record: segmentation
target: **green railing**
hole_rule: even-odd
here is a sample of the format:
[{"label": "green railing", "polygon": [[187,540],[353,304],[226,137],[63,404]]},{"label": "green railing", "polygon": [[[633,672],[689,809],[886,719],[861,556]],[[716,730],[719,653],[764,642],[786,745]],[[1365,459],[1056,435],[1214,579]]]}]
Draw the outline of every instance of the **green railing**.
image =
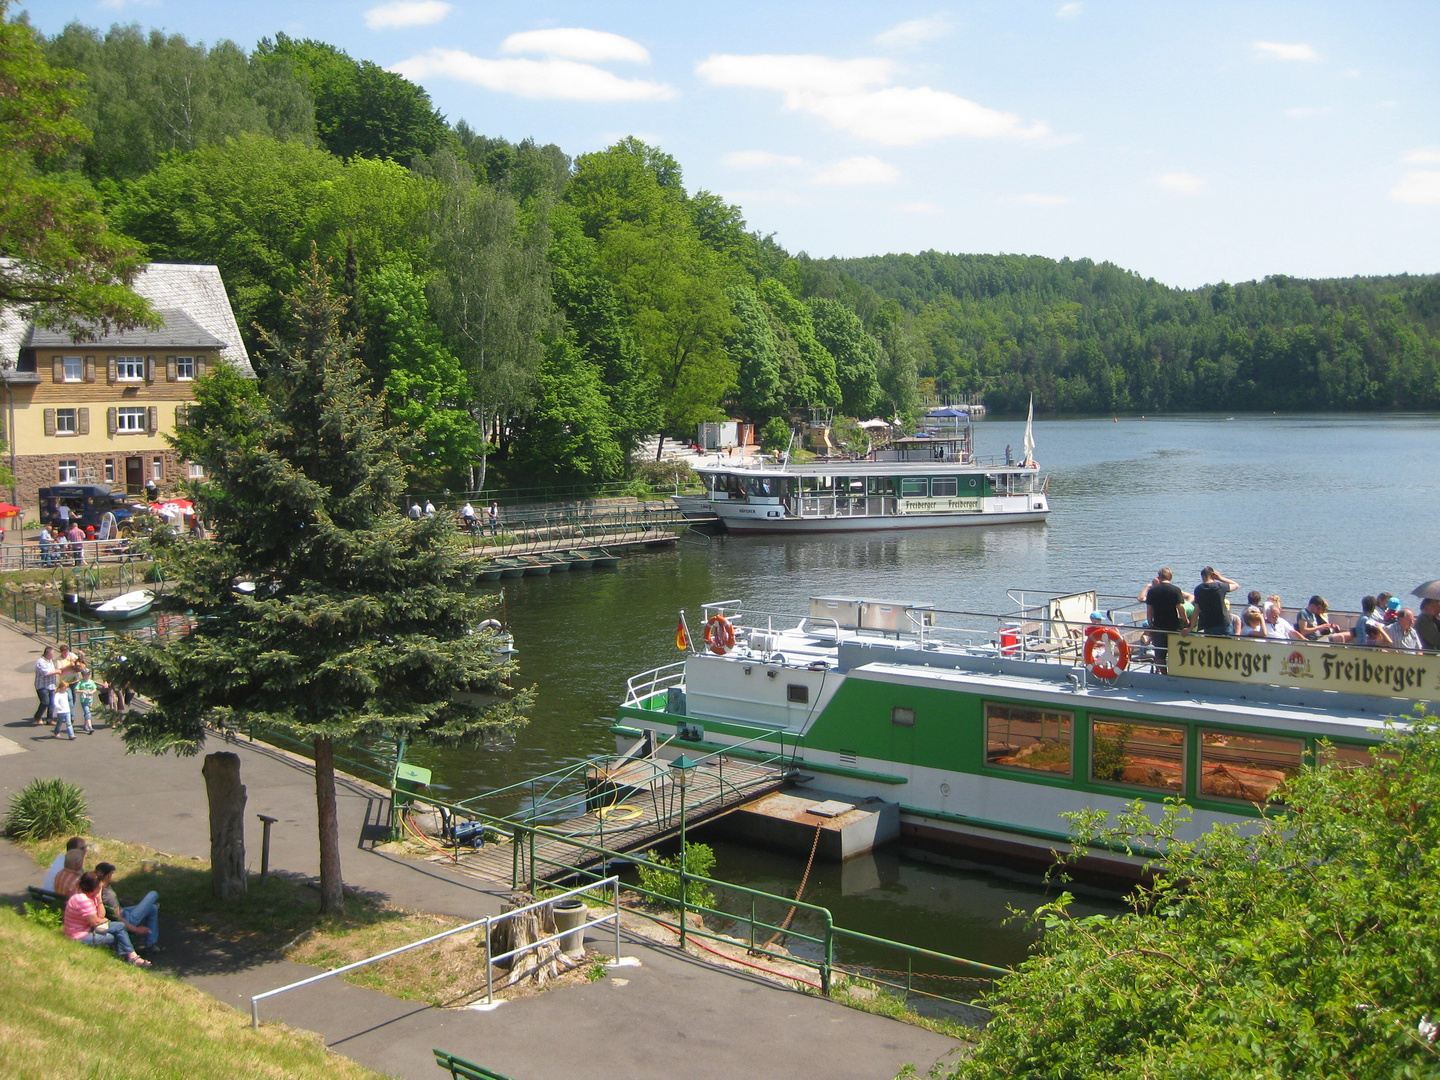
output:
[{"label": "green railing", "polygon": [[483,508],[478,510],[475,530],[468,538],[473,550],[480,554],[523,554],[531,550],[552,549],[561,541],[580,548],[599,543],[628,543],[654,538],[659,532],[671,532],[688,527],[689,521],[674,504],[619,506],[570,506],[558,508],[507,510],[502,513],[495,534],[491,533]]}]

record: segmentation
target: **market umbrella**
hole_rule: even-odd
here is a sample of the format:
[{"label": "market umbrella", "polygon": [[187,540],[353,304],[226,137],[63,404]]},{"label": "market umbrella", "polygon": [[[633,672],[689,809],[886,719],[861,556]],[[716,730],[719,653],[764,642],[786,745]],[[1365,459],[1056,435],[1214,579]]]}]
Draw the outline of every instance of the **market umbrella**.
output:
[{"label": "market umbrella", "polygon": [[178,512],[185,514],[193,513],[193,502],[183,499],[172,499],[162,503],[150,503],[151,512],[162,515],[179,511]]},{"label": "market umbrella", "polygon": [[1436,579],[1424,583],[1418,586],[1412,591],[1412,595],[1424,599],[1440,599],[1440,579]]},{"label": "market umbrella", "polygon": [[22,512],[21,508],[10,504],[0,503],[0,517],[7,517],[14,516]]}]

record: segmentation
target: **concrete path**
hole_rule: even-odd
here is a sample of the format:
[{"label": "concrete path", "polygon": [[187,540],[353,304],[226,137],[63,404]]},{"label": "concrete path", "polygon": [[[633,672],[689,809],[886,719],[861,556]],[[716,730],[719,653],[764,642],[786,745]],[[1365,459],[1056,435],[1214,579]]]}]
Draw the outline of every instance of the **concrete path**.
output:
[{"label": "concrete path", "polygon": [[[262,1003],[262,1017],[319,1032],[333,1049],[379,1071],[402,1077],[434,1078],[432,1047],[445,1049],[522,1080],[567,1080],[595,1076],[660,1080],[753,1077],[792,1080],[893,1077],[907,1061],[924,1070],[957,1045],[949,1038],[713,967],[677,950],[636,939],[625,942],[626,955],[639,957],[643,966],[616,970],[614,977],[505,1004],[491,1013],[429,1008],[331,980]],[[174,855],[208,856],[208,819],[199,759],[130,755],[108,729],[62,741],[27,720],[34,710],[33,664],[42,646],[8,627],[0,626],[0,801],[34,777],[63,776],[86,789],[97,834],[147,844]],[[384,800],[364,785],[345,784],[339,795],[345,881],[406,908],[473,918],[498,912],[509,885],[460,878],[442,867],[389,857],[359,844],[364,824],[382,819]],[[248,797],[247,859],[258,870],[258,812],[279,818],[272,836],[272,867],[313,876],[318,865],[313,776],[304,764],[260,744],[230,745],[240,756]],[[315,974],[318,969],[250,952],[193,933],[172,933],[157,964],[248,1013],[250,995]],[[22,852],[0,843],[0,897],[17,898],[41,876]]]}]

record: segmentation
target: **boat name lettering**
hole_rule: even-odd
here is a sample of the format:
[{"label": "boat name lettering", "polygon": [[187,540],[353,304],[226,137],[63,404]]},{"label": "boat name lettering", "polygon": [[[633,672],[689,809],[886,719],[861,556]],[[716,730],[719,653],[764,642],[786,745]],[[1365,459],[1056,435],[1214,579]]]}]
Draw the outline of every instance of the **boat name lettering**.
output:
[{"label": "boat name lettering", "polygon": [[981,500],[977,497],[944,497],[940,498],[902,498],[898,500],[900,513],[923,513],[952,511],[977,511],[981,509]]},{"label": "boat name lettering", "polygon": [[1225,638],[1196,640],[1185,637],[1172,638],[1169,672],[1178,676],[1271,685],[1316,686],[1339,691],[1413,699],[1440,687],[1440,656],[1379,652],[1357,655],[1359,651],[1327,645],[1259,639]]}]

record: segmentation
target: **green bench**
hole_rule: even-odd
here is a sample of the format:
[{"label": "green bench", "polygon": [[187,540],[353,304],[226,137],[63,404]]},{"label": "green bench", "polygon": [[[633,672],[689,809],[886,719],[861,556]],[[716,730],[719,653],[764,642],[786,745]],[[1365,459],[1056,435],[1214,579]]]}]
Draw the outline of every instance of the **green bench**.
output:
[{"label": "green bench", "polygon": [[68,897],[36,886],[29,886],[28,891],[30,896],[33,901],[44,906],[63,910],[68,901]]},{"label": "green bench", "polygon": [[454,1080],[510,1080],[509,1077],[438,1049],[433,1050],[437,1064],[441,1069],[449,1072]]}]

